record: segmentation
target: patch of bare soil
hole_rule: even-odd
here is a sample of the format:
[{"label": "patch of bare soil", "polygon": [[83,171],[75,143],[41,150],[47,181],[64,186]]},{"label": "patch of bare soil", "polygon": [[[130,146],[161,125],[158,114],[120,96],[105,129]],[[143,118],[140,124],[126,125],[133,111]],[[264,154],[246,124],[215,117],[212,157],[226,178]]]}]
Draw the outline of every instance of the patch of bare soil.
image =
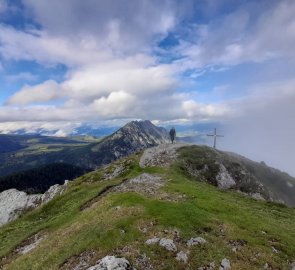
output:
[{"label": "patch of bare soil", "polygon": [[36,248],[42,241],[46,236],[44,233],[40,232],[30,237],[25,240],[12,251],[11,253],[6,256],[0,258],[0,269],[3,269],[3,266],[8,264],[16,258],[20,256],[24,255],[30,252]]}]

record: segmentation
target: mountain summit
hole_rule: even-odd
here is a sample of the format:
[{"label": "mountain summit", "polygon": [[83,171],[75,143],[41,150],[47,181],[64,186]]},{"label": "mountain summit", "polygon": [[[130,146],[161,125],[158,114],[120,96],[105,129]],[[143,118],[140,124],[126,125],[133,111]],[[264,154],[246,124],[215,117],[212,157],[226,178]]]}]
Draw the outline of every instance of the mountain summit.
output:
[{"label": "mountain summit", "polygon": [[101,165],[105,165],[113,161],[126,156],[143,149],[154,146],[164,143],[168,142],[169,138],[167,131],[164,128],[153,125],[148,119],[144,121],[133,121],[128,123],[124,126],[111,135],[102,140],[101,142],[92,147],[92,153],[95,153],[96,159],[96,164],[93,165],[96,167],[100,167]]}]

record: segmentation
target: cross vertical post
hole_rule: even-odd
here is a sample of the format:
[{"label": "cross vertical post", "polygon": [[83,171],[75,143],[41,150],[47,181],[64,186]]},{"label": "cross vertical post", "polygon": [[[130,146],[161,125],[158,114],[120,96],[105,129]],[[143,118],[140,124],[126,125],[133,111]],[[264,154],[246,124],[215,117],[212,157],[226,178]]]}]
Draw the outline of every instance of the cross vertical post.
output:
[{"label": "cross vertical post", "polygon": [[214,130],[214,134],[207,134],[207,136],[214,137],[214,141],[213,148],[216,149],[216,145],[217,137],[225,137],[222,135],[218,135],[217,132],[216,127]]}]

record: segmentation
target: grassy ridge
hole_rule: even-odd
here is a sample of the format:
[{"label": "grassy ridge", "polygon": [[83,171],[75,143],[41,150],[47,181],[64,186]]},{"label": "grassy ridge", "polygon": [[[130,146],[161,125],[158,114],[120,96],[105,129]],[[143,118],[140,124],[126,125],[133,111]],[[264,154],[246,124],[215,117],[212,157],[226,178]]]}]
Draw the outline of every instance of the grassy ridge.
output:
[{"label": "grassy ridge", "polygon": [[[194,269],[214,261],[217,265],[225,256],[230,260],[234,269],[261,269],[267,261],[273,268],[284,269],[290,269],[289,263],[294,260],[295,248],[295,210],[276,204],[257,201],[234,192],[221,191],[212,186],[194,180],[184,175],[177,165],[169,169],[157,168],[140,169],[138,165],[138,156],[131,156],[129,170],[119,177],[110,181],[102,180],[103,170],[90,173],[79,178],[72,183],[66,193],[40,208],[5,226],[0,229],[0,257],[11,254],[14,248],[31,235],[40,232],[46,237],[37,248],[26,255],[11,257],[11,263],[6,265],[4,269],[58,269],[68,259],[85,251],[92,250],[96,252],[96,260],[106,255],[117,254],[127,257],[135,267],[138,254],[146,253],[156,269]],[[123,193],[110,193],[103,197],[92,207],[80,212],[80,207],[93,198],[103,189],[110,185],[118,184],[126,178],[133,177],[143,172],[157,174],[170,181],[162,190],[170,194],[172,199],[177,194],[185,195],[185,199],[176,202],[147,197],[133,192]],[[175,228],[179,230],[182,241],[178,245],[178,249],[185,249],[185,241],[191,237],[202,236],[209,242],[205,246],[191,248],[188,267],[176,261],[175,255],[157,246],[147,246],[143,242],[154,235],[170,236],[170,232]],[[242,240],[246,242],[240,252],[234,253],[228,242]],[[148,232],[144,233],[139,228],[148,228]],[[274,254],[272,247],[280,251]],[[128,250],[127,256],[124,248]],[[115,206],[120,206],[119,210]]]}]

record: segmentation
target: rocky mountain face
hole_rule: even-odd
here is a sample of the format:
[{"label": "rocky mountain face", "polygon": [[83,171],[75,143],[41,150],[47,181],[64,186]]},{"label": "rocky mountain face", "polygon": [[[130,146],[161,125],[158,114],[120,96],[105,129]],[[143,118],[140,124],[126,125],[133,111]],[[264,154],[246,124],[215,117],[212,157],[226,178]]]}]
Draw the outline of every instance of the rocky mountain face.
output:
[{"label": "rocky mountain face", "polygon": [[[169,142],[169,136],[167,131],[163,128],[153,125],[150,121],[146,120],[147,121],[133,121],[127,124],[111,135],[102,140],[101,142],[96,144],[91,147],[90,155],[93,162],[88,164],[93,168],[97,168],[103,165],[109,164],[111,162],[118,159],[129,155],[140,150],[161,144]],[[81,162],[77,164],[81,166]],[[87,166],[87,163],[86,164],[83,166]]]}]

